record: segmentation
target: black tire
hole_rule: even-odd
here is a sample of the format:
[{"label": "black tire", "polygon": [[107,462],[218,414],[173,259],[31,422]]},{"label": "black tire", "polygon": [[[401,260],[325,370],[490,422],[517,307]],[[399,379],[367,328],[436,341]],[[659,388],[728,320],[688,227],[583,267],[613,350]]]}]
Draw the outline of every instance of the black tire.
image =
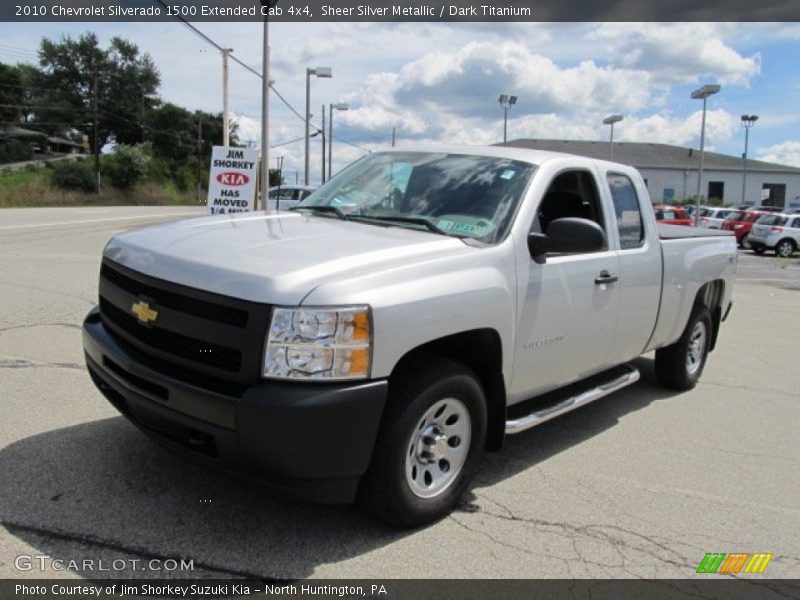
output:
[{"label": "black tire", "polygon": [[[711,316],[707,308],[703,306],[697,306],[693,310],[686,327],[680,338],[674,343],[656,351],[655,366],[656,375],[659,382],[666,387],[682,391],[694,388],[702,373],[709,352],[712,334],[712,323]],[[699,339],[697,335],[702,335],[702,343],[698,346]],[[690,361],[690,352],[695,358]]]},{"label": "black tire", "polygon": [[[437,356],[427,355],[415,358],[399,368],[390,381],[389,396],[369,468],[361,483],[358,500],[360,505],[381,520],[395,527],[406,528],[420,526],[434,521],[448,514],[456,505],[468,487],[485,443],[487,420],[486,400],[482,387],[474,373],[457,362]],[[450,474],[440,468],[442,463],[449,465],[445,457],[435,458],[432,453],[422,458],[432,460],[431,470],[442,475],[437,484],[444,484],[447,477],[451,481],[431,498],[420,497],[412,488],[416,480],[409,482],[408,465],[422,459],[416,450],[430,438],[423,435],[431,427],[436,427],[435,422],[427,425],[426,412],[435,410],[442,401],[450,407],[457,405],[460,414],[469,416],[469,424],[462,420],[460,426],[470,426],[469,441],[461,449],[462,466]],[[459,450],[452,443],[460,440],[459,435],[453,435],[436,448],[447,452]],[[416,486],[427,484],[427,479],[421,477]]]},{"label": "black tire", "polygon": [[790,239],[783,239],[778,242],[775,247],[775,255],[784,258],[788,258],[792,255],[795,250],[795,246],[794,242]]},{"label": "black tire", "polygon": [[751,249],[751,245],[749,239],[749,234],[747,234],[742,237],[740,244],[740,247],[746,250]]},{"label": "black tire", "polygon": [[752,249],[753,253],[757,255],[763,255],[765,251],[765,247],[763,246],[754,246],[753,244]]}]

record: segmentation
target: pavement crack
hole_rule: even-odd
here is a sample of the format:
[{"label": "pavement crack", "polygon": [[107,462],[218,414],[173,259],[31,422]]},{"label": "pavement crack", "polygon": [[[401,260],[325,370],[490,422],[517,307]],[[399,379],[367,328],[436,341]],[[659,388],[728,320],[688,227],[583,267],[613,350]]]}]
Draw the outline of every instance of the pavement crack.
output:
[{"label": "pavement crack", "polygon": [[[649,556],[659,562],[684,569],[695,569],[697,564],[652,536],[648,536],[620,526],[605,524],[596,524],[576,525],[520,516],[514,513],[510,508],[495,500],[483,495],[479,497],[485,498],[503,510],[502,514],[480,509],[481,514],[503,520],[526,523],[536,528],[545,527],[573,541],[573,546],[577,557],[586,563],[607,567],[627,569],[623,549],[629,549]],[[583,557],[576,545],[576,537],[582,537],[608,543],[619,556],[621,564],[591,563]],[[637,544],[632,540],[641,540],[645,544]]]},{"label": "pavement crack", "polygon": [[728,454],[758,458],[764,458],[785,460],[793,462],[797,462],[796,458],[787,456],[756,453],[750,453],[704,445],[700,445],[699,447],[709,449],[718,452]]},{"label": "pavement crack", "polygon": [[85,366],[77,363],[61,362],[46,363],[40,362],[35,362],[23,359],[0,359],[0,369],[10,369],[49,368],[64,369],[85,370]]},{"label": "pavement crack", "polygon": [[0,333],[20,329],[40,327],[59,327],[81,329],[80,325],[74,323],[64,322],[52,322],[46,323],[23,324],[0,328]]}]

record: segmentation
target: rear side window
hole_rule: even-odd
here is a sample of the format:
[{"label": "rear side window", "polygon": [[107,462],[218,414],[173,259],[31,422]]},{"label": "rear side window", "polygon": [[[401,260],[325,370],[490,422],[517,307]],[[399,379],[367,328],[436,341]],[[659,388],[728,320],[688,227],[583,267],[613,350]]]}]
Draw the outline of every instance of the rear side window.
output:
[{"label": "rear side window", "polygon": [[637,248],[642,246],[644,241],[644,227],[639,200],[632,182],[626,175],[611,173],[606,177],[613,201],[620,240],[620,245],[622,250]]},{"label": "rear side window", "polygon": [[778,215],[764,215],[756,222],[761,225],[780,226],[784,225],[788,219],[786,217]]}]

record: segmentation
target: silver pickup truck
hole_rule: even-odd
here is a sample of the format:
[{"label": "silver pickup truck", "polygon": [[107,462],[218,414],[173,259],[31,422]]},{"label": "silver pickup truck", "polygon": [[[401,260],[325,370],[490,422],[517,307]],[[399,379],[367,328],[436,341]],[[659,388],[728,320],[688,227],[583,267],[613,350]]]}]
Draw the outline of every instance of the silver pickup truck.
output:
[{"label": "silver pickup truck", "polygon": [[483,450],[500,450],[505,435],[519,433],[637,381],[640,373],[628,362],[654,349],[657,378],[666,386],[683,391],[695,386],[730,307],[736,252],[735,237],[726,232],[656,225],[645,184],[636,170],[623,165],[569,155],[509,148],[430,147],[373,153],[341,172],[291,211],[197,218],[131,231],[114,237],[103,252],[98,305],[85,319],[82,337],[90,376],[108,400],[137,426],[172,449],[269,484],[282,492],[326,502],[358,501],[379,517],[397,526],[418,526],[447,514],[466,490]]}]

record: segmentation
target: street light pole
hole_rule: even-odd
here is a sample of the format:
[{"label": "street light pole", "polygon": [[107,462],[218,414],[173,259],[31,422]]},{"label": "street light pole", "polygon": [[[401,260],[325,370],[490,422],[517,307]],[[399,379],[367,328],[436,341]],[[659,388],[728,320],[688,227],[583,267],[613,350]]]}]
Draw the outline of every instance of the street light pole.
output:
[{"label": "street light pole", "polygon": [[332,154],[333,132],[333,110],[345,111],[349,110],[349,105],[346,103],[329,104],[329,130],[328,145],[329,143],[328,152],[328,178],[332,178]]},{"label": "street light pole", "polygon": [[322,126],[321,130],[322,134],[322,151],[321,155],[322,159],[321,168],[321,183],[325,183],[326,179],[326,139],[325,107],[323,103],[321,110]]},{"label": "street light pole", "polygon": [[742,125],[745,129],[745,143],[743,157],[743,169],[742,192],[742,202],[744,203],[746,199],[747,162],[749,135],[749,129],[754,126],[759,117],[756,115],[741,115],[741,121]]},{"label": "street light pole", "polygon": [[310,108],[310,79],[312,74],[319,78],[332,78],[332,69],[329,67],[317,67],[314,69],[306,68],[306,96],[305,119],[305,160],[304,165],[305,169],[304,176],[304,182],[307,186],[309,182],[309,151],[310,129],[310,121],[311,117]]},{"label": "street light pole", "polygon": [[613,160],[614,152],[613,141],[614,143],[614,124],[619,122],[623,120],[623,115],[611,115],[607,117],[603,120],[603,124],[610,125],[609,153],[609,160]]},{"label": "street light pole", "polygon": [[507,142],[507,125],[508,109],[516,104],[518,98],[516,96],[504,94],[501,94],[498,99],[499,102],[504,111],[503,143],[505,146]]},{"label": "street light pole", "polygon": [[700,159],[698,173],[696,201],[695,200],[694,225],[698,227],[700,217],[699,213],[704,161],[704,151],[705,129],[707,102],[708,97],[719,92],[722,86],[716,84],[707,84],[696,90],[691,93],[691,99],[703,99],[703,108],[701,126],[700,151]]}]

